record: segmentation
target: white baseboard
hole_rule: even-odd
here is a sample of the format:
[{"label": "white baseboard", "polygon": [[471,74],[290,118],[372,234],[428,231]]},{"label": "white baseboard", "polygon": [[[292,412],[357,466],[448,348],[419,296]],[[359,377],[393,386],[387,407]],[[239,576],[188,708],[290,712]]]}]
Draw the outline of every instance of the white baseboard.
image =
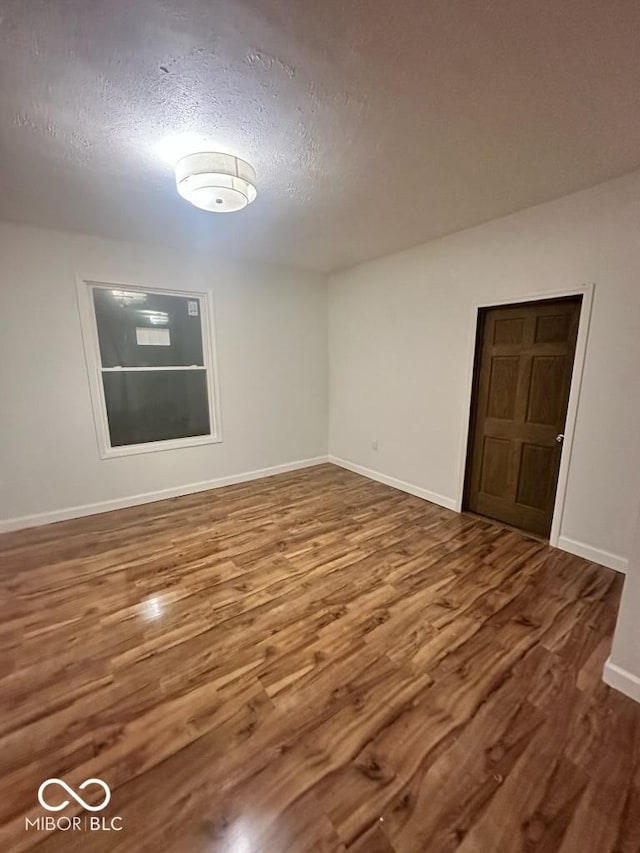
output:
[{"label": "white baseboard", "polygon": [[134,506],[236,484],[319,465],[329,461],[328,455],[311,458],[209,480],[121,498],[2,520],[0,520],[0,533],[57,522]]},{"label": "white baseboard", "polygon": [[[236,484],[315,466],[329,462],[379,482],[454,511],[460,511],[456,500],[343,459],[329,455],[311,458],[199,482],[121,498],[18,517],[0,520],[0,533],[7,532],[110,511]],[[557,545],[560,549],[624,573],[628,570],[628,560],[622,557],[575,540],[560,536]]]},{"label": "white baseboard", "polygon": [[367,468],[343,459],[336,457],[330,455],[328,461],[336,465],[373,480],[384,484],[436,504],[454,511],[458,511],[457,502],[452,498],[447,497],[412,484]]},{"label": "white baseboard", "polygon": [[628,572],[628,559],[612,553],[566,537],[560,536],[557,543],[558,548],[588,560],[623,573]]},{"label": "white baseboard", "polygon": [[[377,481],[459,513],[460,507],[459,501],[387,475],[335,456],[329,455],[328,461],[334,464],[359,474],[373,480]],[[560,536],[555,547],[622,573],[626,573],[628,569],[628,559],[624,557],[566,537]]]},{"label": "white baseboard", "polygon": [[613,663],[608,659],[604,666],[603,675],[603,679],[605,683],[640,703],[640,677]]}]

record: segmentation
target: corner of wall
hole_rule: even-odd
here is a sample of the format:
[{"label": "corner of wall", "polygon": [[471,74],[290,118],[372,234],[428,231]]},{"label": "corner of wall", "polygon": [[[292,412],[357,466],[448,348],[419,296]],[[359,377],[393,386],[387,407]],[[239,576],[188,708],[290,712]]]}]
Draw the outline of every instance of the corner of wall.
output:
[{"label": "corner of wall", "polygon": [[640,678],[627,670],[611,662],[610,657],[605,664],[603,672],[603,680],[606,684],[622,693],[637,702],[640,702]]}]

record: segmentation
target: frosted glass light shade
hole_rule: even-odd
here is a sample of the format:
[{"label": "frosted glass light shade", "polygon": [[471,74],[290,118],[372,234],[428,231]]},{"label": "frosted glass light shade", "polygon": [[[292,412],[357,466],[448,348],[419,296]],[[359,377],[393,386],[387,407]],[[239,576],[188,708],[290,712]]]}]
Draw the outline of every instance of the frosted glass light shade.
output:
[{"label": "frosted glass light shade", "polygon": [[219,153],[203,152],[189,155],[179,160],[176,166],[176,183],[179,194],[197,207],[212,212],[232,212],[242,209],[254,200],[257,196],[255,171],[248,163],[232,155]]}]

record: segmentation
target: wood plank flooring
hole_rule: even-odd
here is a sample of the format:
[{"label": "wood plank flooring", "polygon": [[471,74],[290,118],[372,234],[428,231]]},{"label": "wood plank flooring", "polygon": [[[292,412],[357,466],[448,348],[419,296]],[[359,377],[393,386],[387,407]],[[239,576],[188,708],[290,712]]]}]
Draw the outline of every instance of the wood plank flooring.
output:
[{"label": "wood plank flooring", "polygon": [[[640,707],[601,682],[619,601],[620,575],[480,519],[462,516],[329,465],[256,482],[0,536],[1,642],[0,687],[0,851],[214,851],[218,853],[304,853],[310,851],[369,853],[560,851],[564,853],[638,853],[640,849]],[[48,813],[37,803],[38,786],[51,776],[61,778],[79,795],[82,781],[97,777],[111,786],[112,800],[98,816],[123,828],[109,831],[25,829],[25,818],[89,815],[73,798],[52,786],[46,795],[53,806],[69,798],[67,809]],[[101,803],[101,793],[90,785],[83,794],[86,802]]]}]

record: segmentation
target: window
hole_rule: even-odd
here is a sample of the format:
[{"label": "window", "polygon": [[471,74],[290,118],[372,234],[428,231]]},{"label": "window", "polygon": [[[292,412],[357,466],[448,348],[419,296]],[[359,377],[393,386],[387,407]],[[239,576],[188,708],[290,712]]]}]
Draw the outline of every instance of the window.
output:
[{"label": "window", "polygon": [[81,281],[78,285],[83,334],[100,455],[106,457],[181,447],[220,441],[219,418],[216,402],[217,387],[209,299],[208,294],[144,289],[139,287]]}]

